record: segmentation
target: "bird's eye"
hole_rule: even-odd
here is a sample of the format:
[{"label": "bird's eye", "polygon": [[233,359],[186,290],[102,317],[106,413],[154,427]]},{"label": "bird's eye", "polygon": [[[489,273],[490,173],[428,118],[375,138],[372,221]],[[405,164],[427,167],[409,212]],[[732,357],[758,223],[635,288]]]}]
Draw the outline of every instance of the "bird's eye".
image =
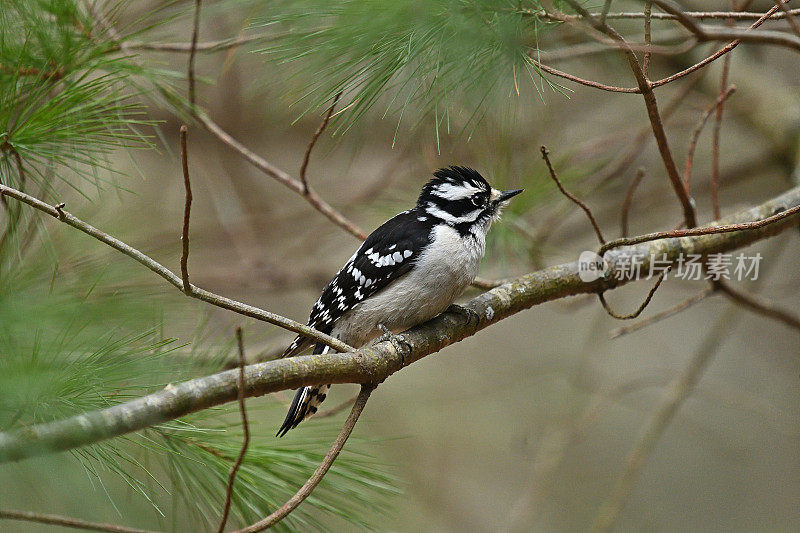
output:
[{"label": "bird's eye", "polygon": [[473,196],[471,199],[471,203],[477,207],[481,207],[483,203],[481,198]]}]

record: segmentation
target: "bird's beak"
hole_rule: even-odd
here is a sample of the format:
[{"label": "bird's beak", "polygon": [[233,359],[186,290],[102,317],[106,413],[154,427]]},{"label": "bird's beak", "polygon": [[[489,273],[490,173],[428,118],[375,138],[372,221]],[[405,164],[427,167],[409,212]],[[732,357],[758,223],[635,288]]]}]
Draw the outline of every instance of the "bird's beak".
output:
[{"label": "bird's beak", "polygon": [[515,189],[513,190],[499,191],[494,200],[495,203],[498,203],[506,201],[524,191],[524,189]]}]

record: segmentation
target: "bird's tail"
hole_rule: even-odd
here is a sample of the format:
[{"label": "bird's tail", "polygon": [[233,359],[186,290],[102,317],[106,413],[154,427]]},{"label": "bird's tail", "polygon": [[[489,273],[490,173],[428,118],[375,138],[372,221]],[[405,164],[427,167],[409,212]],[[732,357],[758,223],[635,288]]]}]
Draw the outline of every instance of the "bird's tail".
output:
[{"label": "bird's tail", "polygon": [[308,386],[298,389],[284,421],[277,434],[278,438],[284,436],[290,429],[294,429],[300,422],[314,415],[317,411],[320,405],[325,399],[331,385],[319,385],[317,386]]},{"label": "bird's tail", "polygon": [[[290,430],[295,428],[299,423],[315,414],[322,403],[325,399],[331,385],[316,385],[314,386],[308,386],[298,389],[292,402],[286,417],[277,434],[278,437],[282,437]],[[315,347],[313,354],[316,355],[328,353],[331,348],[319,342]]]}]

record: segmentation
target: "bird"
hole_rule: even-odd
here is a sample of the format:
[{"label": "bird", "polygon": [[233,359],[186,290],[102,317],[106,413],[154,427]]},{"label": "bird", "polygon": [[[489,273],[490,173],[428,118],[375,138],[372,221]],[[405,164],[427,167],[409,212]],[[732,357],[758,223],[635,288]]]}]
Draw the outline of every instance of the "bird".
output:
[{"label": "bird", "polygon": [[[386,338],[429,320],[449,308],[464,289],[474,280],[485,252],[487,232],[511,198],[521,193],[523,189],[495,190],[478,171],[463,165],[438,169],[422,188],[414,207],[398,214],[373,231],[324,288],[311,310],[308,326],[330,335],[355,348],[359,348],[378,338]],[[313,385],[298,389],[277,435],[281,437],[318,411],[331,385]],[[331,347],[299,334],[281,356],[290,357],[314,346],[313,355],[329,353]]]}]

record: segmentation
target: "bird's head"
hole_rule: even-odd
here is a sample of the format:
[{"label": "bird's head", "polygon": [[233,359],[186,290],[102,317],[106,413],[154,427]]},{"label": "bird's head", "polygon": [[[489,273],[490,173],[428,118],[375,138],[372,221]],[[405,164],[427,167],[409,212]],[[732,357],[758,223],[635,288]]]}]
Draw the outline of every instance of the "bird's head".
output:
[{"label": "bird's head", "polygon": [[453,166],[437,170],[434,174],[434,178],[424,185],[417,201],[417,207],[432,217],[453,226],[483,228],[487,230],[493,220],[499,218],[500,213],[512,197],[520,193],[523,189],[518,189],[502,191],[492,188],[486,180],[475,170],[467,167]]}]

